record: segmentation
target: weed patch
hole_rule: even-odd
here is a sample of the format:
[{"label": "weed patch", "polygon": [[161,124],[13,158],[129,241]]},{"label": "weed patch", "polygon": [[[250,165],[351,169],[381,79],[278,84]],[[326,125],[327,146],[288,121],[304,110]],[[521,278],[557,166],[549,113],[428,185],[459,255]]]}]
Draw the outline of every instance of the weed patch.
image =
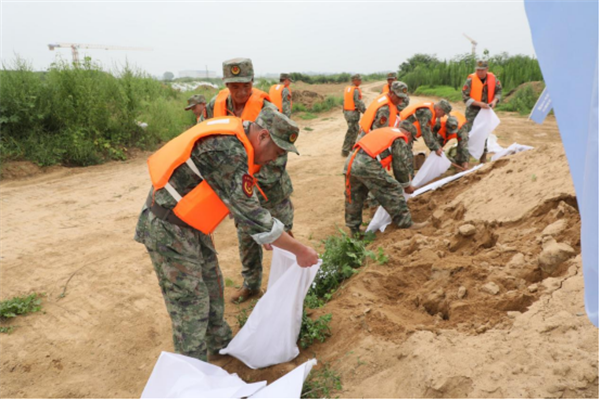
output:
[{"label": "weed patch", "polygon": [[332,392],[342,390],[341,377],[338,372],[331,368],[329,364],[327,364],[318,370],[312,370],[308,377],[304,383],[301,394],[301,398],[311,399],[326,398],[332,398]]},{"label": "weed patch", "polygon": [[304,310],[303,312],[301,329],[299,337],[300,345],[305,350],[317,340],[322,343],[326,340],[327,337],[331,336],[330,324],[332,317],[331,313],[322,316],[313,321],[306,313]]},{"label": "weed patch", "polygon": [[417,88],[414,92],[415,95],[434,96],[443,98],[453,102],[457,102],[462,101],[462,93],[461,91],[449,86],[434,86],[422,85]]},{"label": "weed patch", "polygon": [[43,294],[34,293],[24,297],[14,297],[10,299],[1,301],[0,304],[0,318],[5,319],[13,318],[19,315],[24,315],[30,313],[41,311],[41,297]]}]

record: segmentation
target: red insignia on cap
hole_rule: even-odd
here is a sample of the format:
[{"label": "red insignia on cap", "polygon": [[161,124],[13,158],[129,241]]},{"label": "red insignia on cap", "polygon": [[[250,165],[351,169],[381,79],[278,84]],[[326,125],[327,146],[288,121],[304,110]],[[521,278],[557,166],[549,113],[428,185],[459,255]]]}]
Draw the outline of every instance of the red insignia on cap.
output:
[{"label": "red insignia on cap", "polygon": [[247,197],[251,197],[253,193],[254,181],[254,180],[251,175],[245,174],[242,178],[242,188],[244,193]]},{"label": "red insignia on cap", "polygon": [[295,143],[296,139],[297,141],[298,135],[297,133],[293,133],[289,136],[289,140],[291,143]]},{"label": "red insignia on cap", "polygon": [[379,121],[379,125],[382,125],[386,123],[387,122],[387,118],[384,116],[382,116]]},{"label": "red insignia on cap", "polygon": [[468,88],[468,86],[466,85],[463,86],[463,91],[467,90]]},{"label": "red insignia on cap", "polygon": [[231,67],[231,73],[234,75],[238,75],[241,71],[240,67],[236,65],[235,65]]}]

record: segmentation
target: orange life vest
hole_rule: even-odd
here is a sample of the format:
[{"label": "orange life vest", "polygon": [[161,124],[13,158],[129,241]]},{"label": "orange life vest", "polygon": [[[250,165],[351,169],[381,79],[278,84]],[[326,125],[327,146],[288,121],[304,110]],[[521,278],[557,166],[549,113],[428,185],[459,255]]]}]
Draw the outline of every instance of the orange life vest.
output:
[{"label": "orange life vest", "polygon": [[381,94],[388,93],[389,91],[389,84],[385,84],[383,87]]},{"label": "orange life vest", "polygon": [[362,99],[362,94],[361,89],[357,86],[348,86],[345,88],[344,95],[344,110],[349,111],[354,111],[356,110],[356,106],[354,102],[354,93],[355,89],[358,89],[359,93],[359,99]]},{"label": "orange life vest", "polygon": [[[468,75],[471,79],[471,86],[470,97],[476,101],[481,101],[483,93],[483,82],[479,78],[476,73]],[[487,92],[488,96],[487,103],[491,103],[495,96],[496,78],[494,74],[488,72],[487,74],[486,83],[488,88]]]},{"label": "orange life vest", "polygon": [[[403,121],[407,119],[412,115],[414,115],[417,110],[423,108],[429,108],[432,114],[432,118],[429,124],[433,128],[436,118],[435,116],[434,103],[429,102],[421,103],[409,106],[400,112],[400,120]],[[417,138],[421,137],[422,133],[420,124],[417,118],[413,123],[417,130]]]},{"label": "orange life vest", "polygon": [[[440,129],[438,133],[444,140],[444,146],[450,139],[457,139],[458,141],[457,133],[451,134],[449,135],[447,134],[446,123],[448,119],[448,115],[446,115],[440,119]],[[458,128],[457,132],[461,129],[466,122],[466,117],[461,113],[457,111],[450,111],[450,115],[454,117],[458,120]]]},{"label": "orange life vest", "polygon": [[[282,83],[275,85],[271,86],[269,93],[269,97],[271,102],[279,109],[279,112],[283,112],[283,98],[282,94],[284,87],[286,86]],[[288,86],[289,93],[291,98],[292,92],[290,87]],[[290,107],[292,104],[290,97]]]},{"label": "orange life vest", "polygon": [[[253,88],[252,90],[252,94],[246,103],[244,109],[240,118],[245,121],[255,121],[263,107],[264,100],[270,101],[269,95],[259,89]],[[229,111],[227,109],[227,100],[230,94],[229,89],[224,89],[218,93],[215,103],[213,113],[213,118],[228,116]]]},{"label": "orange life vest", "polygon": [[397,107],[392,103],[387,93],[381,95],[372,102],[367,109],[365,113],[362,117],[360,121],[360,126],[362,130],[366,133],[370,132],[373,123],[378,110],[384,105],[388,105],[390,109],[390,114],[388,124],[389,127],[393,127],[396,121],[398,113]]},{"label": "orange life vest", "polygon": [[180,219],[192,227],[206,234],[211,234],[219,224],[230,213],[227,207],[205,180],[186,195],[181,196],[169,182],[174,170],[185,163],[202,179],[201,173],[190,158],[194,145],[198,140],[209,136],[222,135],[236,136],[245,148],[248,158],[249,179],[244,181],[244,191],[251,193],[255,182],[253,175],[254,165],[254,149],[244,131],[241,119],[233,117],[211,119],[196,125],[170,141],[148,158],[149,170],[154,191],[164,188],[177,200],[177,204],[173,211]]},{"label": "orange life vest", "polygon": [[[349,162],[346,175],[346,193],[348,202],[351,203],[351,194],[350,177],[352,165],[355,157],[359,150],[362,149],[370,156],[377,159],[381,164],[385,168],[389,167],[392,161],[392,145],[395,140],[401,138],[408,144],[409,139],[405,133],[396,128],[385,127],[377,129],[366,135],[354,145],[354,151]],[[389,150],[391,154],[382,160],[380,156],[385,150]]]}]

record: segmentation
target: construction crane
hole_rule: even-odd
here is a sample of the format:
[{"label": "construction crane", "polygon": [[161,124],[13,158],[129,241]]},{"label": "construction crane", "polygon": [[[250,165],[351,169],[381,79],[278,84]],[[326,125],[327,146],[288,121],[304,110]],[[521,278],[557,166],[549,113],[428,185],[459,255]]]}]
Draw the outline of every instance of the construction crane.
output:
[{"label": "construction crane", "polygon": [[56,43],[52,44],[48,44],[49,50],[54,51],[55,48],[71,48],[72,52],[73,61],[74,65],[79,63],[79,49],[90,49],[113,50],[123,50],[146,51],[152,51],[152,48],[136,47],[111,46],[109,45],[87,44],[75,43]]},{"label": "construction crane", "polygon": [[471,42],[472,46],[472,56],[475,57],[476,55],[476,50],[477,42],[473,39],[468,36],[464,33],[462,34]]}]

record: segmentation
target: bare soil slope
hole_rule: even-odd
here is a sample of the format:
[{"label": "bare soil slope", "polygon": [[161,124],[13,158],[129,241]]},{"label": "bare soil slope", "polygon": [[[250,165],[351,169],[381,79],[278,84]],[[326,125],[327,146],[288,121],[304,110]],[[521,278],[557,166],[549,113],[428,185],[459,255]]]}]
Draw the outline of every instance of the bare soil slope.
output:
[{"label": "bare soil slope", "polygon": [[[535,150],[494,162],[470,176],[409,202],[416,220],[430,219],[433,223],[419,232],[389,229],[371,246],[383,248],[390,258],[384,266],[371,262],[346,284],[329,304],[314,314],[333,313],[331,338],[302,352],[295,361],[254,372],[233,358],[219,363],[247,380],[274,380],[313,355],[342,374],[343,397],[598,397],[598,332],[584,315],[579,235],[580,223],[569,172],[553,117],[539,126],[513,114],[500,113],[502,122],[496,133],[502,146],[516,142],[536,146]],[[44,291],[44,312],[15,319],[15,332],[0,336],[0,397],[139,397],[161,350],[172,351],[170,323],[149,258],[143,247],[132,240],[136,220],[149,186],[144,155],[128,161],[81,169],[56,169],[27,178],[3,180],[0,187],[1,298]],[[295,235],[319,248],[320,240],[336,232],[336,224],[343,227],[343,160],[339,153],[347,126],[338,108],[314,120],[298,122],[303,129],[297,144],[302,156],[290,156],[289,171],[294,183]],[[224,276],[241,284],[236,233],[232,221],[225,221],[214,235]],[[540,269],[538,263],[542,253],[561,244],[570,248],[558,264]],[[235,331],[239,307],[227,303],[226,315]],[[367,102],[375,97],[378,83],[364,85]],[[458,230],[468,223],[476,230],[474,236],[463,236]],[[322,95],[338,93],[313,90]],[[226,287],[226,297],[235,289]],[[268,272],[269,254],[264,261]]]}]

